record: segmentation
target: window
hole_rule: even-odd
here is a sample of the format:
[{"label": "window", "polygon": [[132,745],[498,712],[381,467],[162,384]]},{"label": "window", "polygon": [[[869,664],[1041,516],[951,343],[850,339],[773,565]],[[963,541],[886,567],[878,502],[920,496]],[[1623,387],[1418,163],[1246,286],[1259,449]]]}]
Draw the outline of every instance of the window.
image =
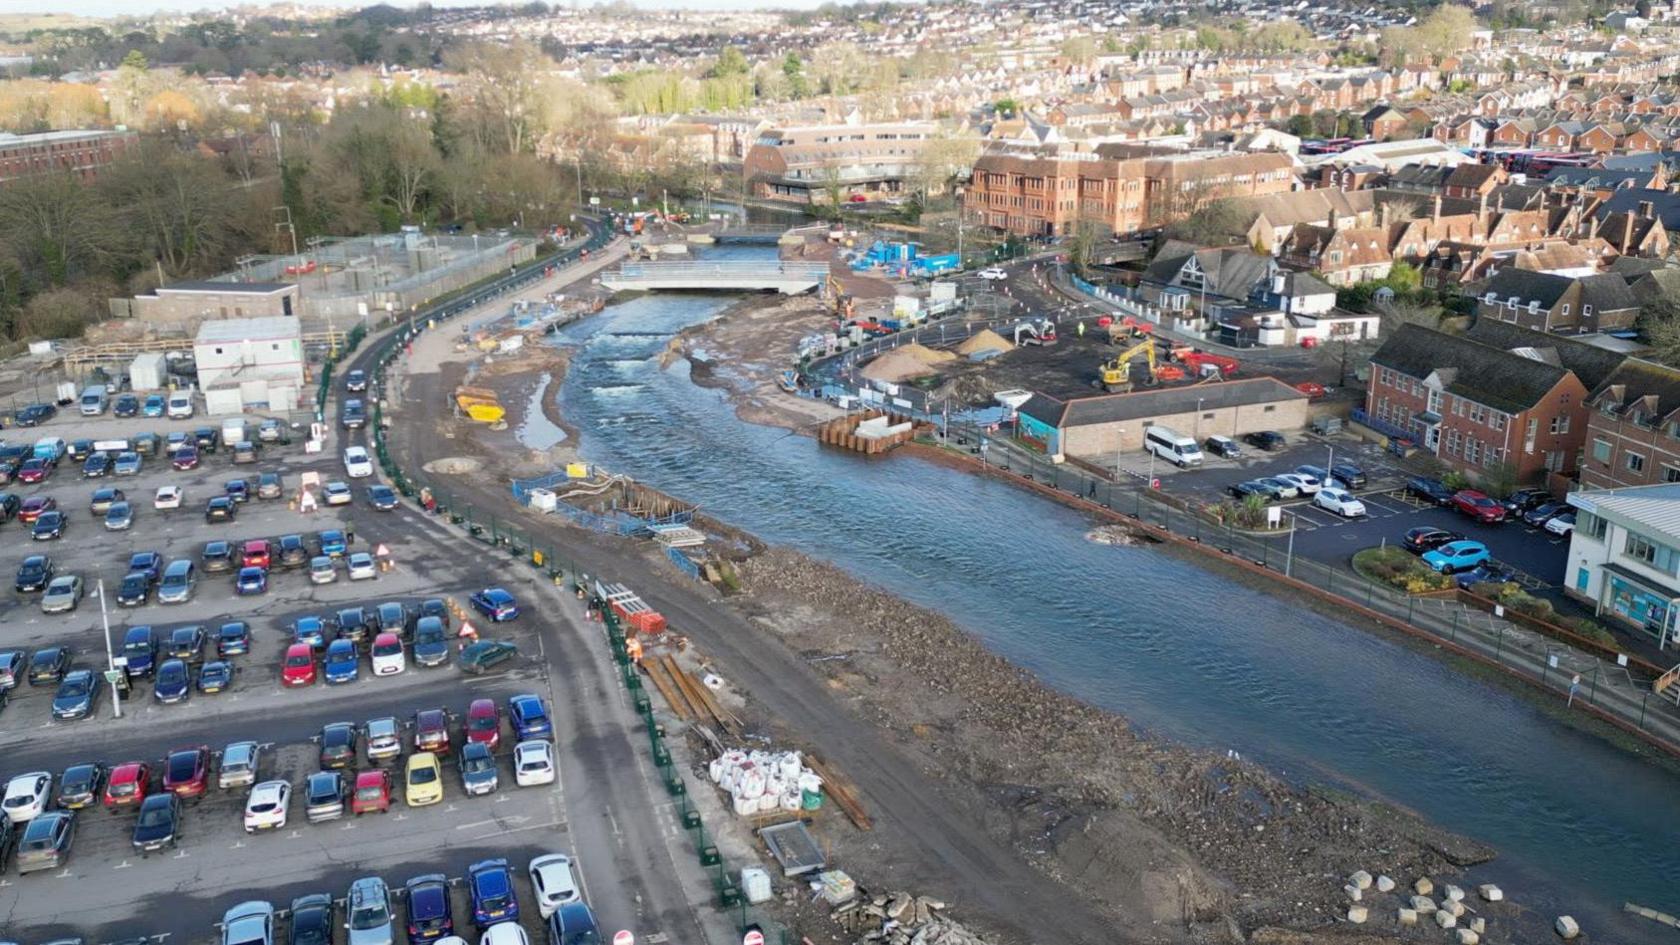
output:
[{"label": "window", "polygon": [[1560,315],[1566,318],[1569,316],[1571,308],[1571,304],[1566,302],[1560,306]]},{"label": "window", "polygon": [[1592,457],[1594,461],[1607,464],[1609,463],[1612,453],[1612,446],[1609,441],[1601,438],[1595,438],[1592,447]]},{"label": "window", "polygon": [[1567,415],[1559,415],[1552,418],[1549,425],[1549,432],[1555,435],[1568,434],[1570,425],[1570,417]]},{"label": "window", "polygon": [[1464,449],[1464,455],[1465,461],[1469,464],[1474,465],[1480,462],[1481,454],[1481,443],[1477,440],[1473,438],[1467,438]]},{"label": "window", "polygon": [[1645,457],[1638,453],[1628,452],[1625,456],[1625,465],[1628,471],[1637,473],[1642,472],[1645,467]]},{"label": "window", "polygon": [[219,355],[224,353],[223,348],[221,347],[215,347],[214,352]]},{"label": "window", "polygon": [[1607,533],[1607,520],[1581,509],[1577,514],[1576,533],[1592,539],[1602,541]]},{"label": "window", "polygon": [[1268,404],[1263,406],[1263,412],[1267,413],[1274,412],[1277,406]]},{"label": "window", "polygon": [[1662,481],[1665,483],[1673,483],[1680,482],[1680,469],[1673,466],[1665,465],[1662,468]]},{"label": "window", "polygon": [[1591,318],[1593,314],[1593,307],[1589,304],[1583,304],[1582,309],[1582,316],[1585,318]]},{"label": "window", "polygon": [[1472,423],[1483,424],[1487,421],[1487,409],[1480,404],[1472,403],[1470,407],[1469,418]]},{"label": "window", "polygon": [[[1507,415],[1498,411],[1492,411],[1491,420],[1492,428],[1496,431],[1504,431],[1507,421]],[[1535,421],[1530,421],[1531,425]]]},{"label": "window", "polygon": [[1627,535],[1624,545],[1624,552],[1629,557],[1647,564],[1666,573],[1674,573],[1677,564],[1680,564],[1680,553],[1665,545],[1630,531]]}]

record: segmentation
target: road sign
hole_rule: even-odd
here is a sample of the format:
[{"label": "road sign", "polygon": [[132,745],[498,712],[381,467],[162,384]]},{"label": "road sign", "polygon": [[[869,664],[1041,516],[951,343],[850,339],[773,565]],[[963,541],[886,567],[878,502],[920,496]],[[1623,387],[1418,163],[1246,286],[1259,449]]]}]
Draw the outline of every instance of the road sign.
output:
[{"label": "road sign", "polygon": [[121,680],[124,674],[122,670],[111,669],[103,672],[103,677],[105,682],[111,684],[116,684]]},{"label": "road sign", "polygon": [[621,930],[615,934],[612,940],[613,945],[634,945],[634,936],[629,930]]},{"label": "road sign", "polygon": [[744,936],[742,941],[743,945],[764,945],[764,938],[763,933],[755,929],[747,932]]}]

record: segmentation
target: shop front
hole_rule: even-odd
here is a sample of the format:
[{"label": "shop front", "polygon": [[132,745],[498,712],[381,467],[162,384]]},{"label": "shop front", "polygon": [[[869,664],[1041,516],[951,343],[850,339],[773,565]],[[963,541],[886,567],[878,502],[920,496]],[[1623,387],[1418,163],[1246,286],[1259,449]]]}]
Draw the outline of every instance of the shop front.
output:
[{"label": "shop front", "polygon": [[1662,648],[1676,641],[1676,622],[1680,617],[1680,595],[1671,589],[1662,588],[1615,565],[1606,565],[1605,599],[1602,610],[1651,635]]}]

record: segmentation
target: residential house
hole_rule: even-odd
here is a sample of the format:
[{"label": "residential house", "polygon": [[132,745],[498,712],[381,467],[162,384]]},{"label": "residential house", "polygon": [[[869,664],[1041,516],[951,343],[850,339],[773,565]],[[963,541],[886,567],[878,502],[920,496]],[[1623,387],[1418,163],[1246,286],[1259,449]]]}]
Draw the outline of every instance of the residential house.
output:
[{"label": "residential house", "polygon": [[1585,488],[1613,488],[1680,482],[1680,370],[1649,360],[1628,358],[1593,391],[1587,403],[1585,451],[1580,464],[1580,482]]},{"label": "residential house", "polygon": [[1297,225],[1282,246],[1279,259],[1285,266],[1316,272],[1331,286],[1344,286],[1384,278],[1392,268],[1393,258],[1390,251],[1388,229],[1383,227],[1368,227],[1336,228],[1333,220],[1330,225]]},{"label": "residential house", "polygon": [[1490,278],[1477,301],[1477,318],[1512,322],[1537,331],[1569,334],[1623,329],[1632,326],[1640,308],[1624,278],[1612,272],[1580,277],[1504,267]]},{"label": "residential house", "polygon": [[1587,396],[1587,388],[1573,372],[1533,354],[1520,353],[1407,323],[1386,339],[1373,356],[1364,412],[1378,430],[1406,437],[1453,469],[1480,477],[1500,463],[1507,463],[1518,482],[1537,482],[1547,472],[1571,472],[1584,436],[1584,424],[1573,419]]}]

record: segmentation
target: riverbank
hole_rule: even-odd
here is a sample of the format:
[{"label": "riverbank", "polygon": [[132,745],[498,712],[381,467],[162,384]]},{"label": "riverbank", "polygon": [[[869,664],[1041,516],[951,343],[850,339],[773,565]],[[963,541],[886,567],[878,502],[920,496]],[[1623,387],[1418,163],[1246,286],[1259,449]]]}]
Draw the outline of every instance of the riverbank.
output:
[{"label": "riverbank", "polygon": [[809,430],[842,413],[837,407],[820,400],[790,396],[777,385],[781,372],[794,366],[793,353],[801,336],[832,328],[832,316],[818,299],[807,296],[779,297],[750,295],[733,305],[714,321],[682,331],[673,341],[660,365],[666,368],[675,357],[685,358],[691,363],[690,378],[697,386],[726,391],[739,418],[746,422],[795,430]]}]

